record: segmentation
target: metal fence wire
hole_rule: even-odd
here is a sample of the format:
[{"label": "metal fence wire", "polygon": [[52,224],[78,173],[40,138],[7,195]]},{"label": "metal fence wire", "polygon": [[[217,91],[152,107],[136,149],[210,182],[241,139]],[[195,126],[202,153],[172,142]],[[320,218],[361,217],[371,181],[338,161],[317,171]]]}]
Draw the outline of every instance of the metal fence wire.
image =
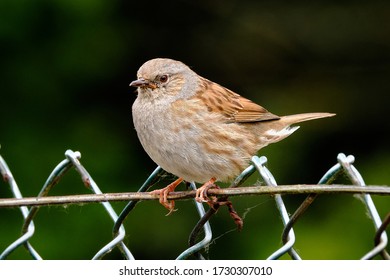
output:
[{"label": "metal fence wire", "polygon": [[[337,163],[326,172],[317,185],[294,185],[278,186],[274,177],[266,166],[267,161],[266,157],[252,157],[252,164],[238,176],[229,188],[219,189],[210,189],[208,193],[218,198],[219,201],[227,201],[227,196],[242,195],[267,195],[272,194],[284,227],[281,236],[282,246],[269,255],[268,259],[278,259],[287,253],[293,259],[298,260],[302,258],[294,248],[296,237],[294,231],[294,225],[310,206],[317,196],[323,193],[349,193],[360,197],[367,210],[368,216],[375,228],[374,247],[360,259],[371,259],[378,256],[384,259],[390,259],[389,254],[386,249],[388,242],[386,230],[390,222],[390,212],[382,219],[378,213],[377,208],[370,195],[390,195],[390,187],[384,186],[366,186],[362,176],[354,166],[354,157],[338,154]],[[86,169],[80,162],[81,153],[68,150],[65,153],[65,159],[58,164],[49,176],[42,189],[36,197],[23,197],[21,192],[5,160],[0,155],[0,171],[4,181],[9,185],[13,198],[0,198],[0,208],[10,207],[19,208],[23,220],[21,235],[4,249],[0,248],[0,259],[6,259],[19,247],[24,246],[34,259],[43,259],[30,241],[35,231],[34,219],[40,207],[54,205],[71,203],[94,203],[99,202],[113,221],[112,240],[102,248],[94,255],[93,259],[101,259],[116,247],[119,249],[124,259],[135,260],[134,256],[124,241],[126,233],[123,223],[138,201],[157,198],[147,192],[166,172],[158,166],[136,193],[103,193]],[[209,221],[218,209],[219,204],[206,211],[202,203],[194,203],[200,218],[190,234],[188,248],[179,255],[176,259],[186,259],[192,257],[203,259],[202,250],[206,249],[212,240],[212,228]],[[91,189],[92,194],[88,195],[58,196],[48,196],[50,191],[66,174],[72,167],[80,174],[82,182]],[[306,198],[293,214],[289,215],[282,197],[283,194],[307,194]],[[243,182],[256,171],[265,183],[265,185],[252,187],[240,187]],[[187,199],[193,197],[197,186],[190,182],[191,191],[174,192],[169,195],[169,199]],[[119,215],[114,210],[110,203],[114,201],[129,201]],[[352,185],[340,185],[332,184],[339,176],[346,176]],[[203,233],[203,238],[199,240]]]}]

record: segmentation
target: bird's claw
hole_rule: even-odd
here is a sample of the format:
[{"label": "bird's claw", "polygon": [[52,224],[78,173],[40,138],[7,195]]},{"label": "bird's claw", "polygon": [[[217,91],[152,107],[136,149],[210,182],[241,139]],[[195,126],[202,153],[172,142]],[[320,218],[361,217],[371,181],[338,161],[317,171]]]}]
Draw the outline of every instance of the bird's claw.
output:
[{"label": "bird's claw", "polygon": [[175,202],[173,201],[169,201],[167,198],[168,195],[171,190],[167,187],[166,188],[155,190],[150,192],[150,194],[159,196],[159,201],[162,206],[169,210],[167,216],[171,214],[173,212],[177,210],[177,209],[174,208],[175,204]]},{"label": "bird's claw", "polygon": [[215,183],[216,179],[214,178],[212,178],[202,186],[196,190],[195,199],[195,200],[200,203],[207,202],[210,206],[210,202],[212,202],[216,199],[211,199],[209,198],[207,193],[209,189],[214,188],[219,188]]},{"label": "bird's claw", "polygon": [[168,194],[174,190],[180,183],[183,179],[182,178],[178,178],[178,179],[164,188],[151,191],[150,194],[159,196],[159,200],[160,204],[164,206],[165,208],[169,210],[168,214],[166,216],[170,215],[173,211],[174,212],[178,210],[174,208],[175,204],[175,201],[173,200],[168,200]]}]

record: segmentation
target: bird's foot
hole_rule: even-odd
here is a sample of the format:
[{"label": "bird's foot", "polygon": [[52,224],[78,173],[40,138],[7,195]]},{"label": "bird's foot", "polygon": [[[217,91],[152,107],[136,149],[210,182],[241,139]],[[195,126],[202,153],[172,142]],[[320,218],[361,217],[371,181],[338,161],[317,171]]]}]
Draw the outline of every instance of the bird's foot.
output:
[{"label": "bird's foot", "polygon": [[160,204],[164,206],[165,208],[169,210],[167,216],[171,214],[173,212],[177,210],[177,209],[174,208],[175,204],[175,202],[174,200],[170,201],[167,199],[169,193],[175,190],[175,188],[184,180],[181,178],[179,178],[173,182],[166,187],[164,188],[155,190],[150,192],[150,194],[157,195],[159,196],[159,200]]},{"label": "bird's foot", "polygon": [[209,203],[213,201],[208,197],[207,193],[209,189],[214,188],[220,188],[216,185],[215,184],[216,178],[214,177],[207,182],[199,188],[196,191],[195,200],[200,203],[205,202]]}]

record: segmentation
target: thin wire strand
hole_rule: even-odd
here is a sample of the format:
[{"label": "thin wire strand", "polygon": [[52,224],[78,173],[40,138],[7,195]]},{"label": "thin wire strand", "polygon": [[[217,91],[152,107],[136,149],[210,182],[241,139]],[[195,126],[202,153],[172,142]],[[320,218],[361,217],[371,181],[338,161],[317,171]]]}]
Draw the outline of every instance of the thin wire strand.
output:
[{"label": "thin wire strand", "polygon": [[[206,259],[198,252],[201,250],[206,248],[210,243],[212,239],[212,230],[209,221],[210,216],[205,219],[206,213],[202,203],[198,203],[194,198],[194,202],[199,215],[201,218],[193,230],[190,235],[189,242],[190,247],[181,253],[177,258],[177,260],[187,259],[190,255],[196,254],[199,259]],[[204,231],[204,237],[202,240],[195,244],[196,238],[199,234],[201,227]],[[197,190],[195,183],[191,182],[189,187],[193,190]]]},{"label": "thin wire strand", "polygon": [[[390,196],[390,186],[378,186],[372,185],[364,186],[335,184],[329,185],[321,184],[309,185],[297,185],[260,186],[252,186],[236,188],[211,189],[207,190],[209,195],[218,197],[225,196],[255,196],[280,194],[284,195],[305,194],[315,193],[320,194],[366,194]],[[59,205],[80,204],[97,203],[109,201],[112,202],[150,200],[158,200],[158,197],[147,192],[123,192],[121,193],[86,194],[40,197],[26,197],[18,199],[14,198],[4,198],[0,199],[0,208],[11,208],[25,206],[50,206]],[[187,200],[195,197],[195,191],[171,191],[167,197],[168,200]]]},{"label": "thin wire strand", "polygon": [[[139,189],[137,193],[143,193],[147,191],[164,176],[167,172],[163,170],[159,165],[152,173]],[[124,222],[129,213],[132,211],[135,206],[139,201],[140,200],[130,200],[126,206],[124,208],[120,214],[114,225],[113,230],[113,236],[116,236],[120,227]]]},{"label": "thin wire strand", "polygon": [[[358,171],[352,164],[354,161],[354,157],[349,156],[349,160],[344,154],[340,153],[337,158],[339,163],[347,174],[352,183],[355,185],[366,186],[362,176]],[[373,221],[375,229],[378,230],[382,223],[382,221],[373,201],[369,194],[363,194],[361,195],[368,211],[370,219]],[[388,240],[386,232],[382,232],[380,237],[380,241],[372,250],[362,257],[362,259],[371,259],[385,250],[386,246],[387,246]]]},{"label": "thin wire strand", "polygon": [[[112,251],[116,246],[119,246],[120,250],[126,259],[134,260],[134,258],[130,251],[123,242],[125,235],[125,230],[123,224],[119,229],[117,236],[97,252],[93,258],[94,260],[98,259],[102,259],[105,255]],[[67,149],[65,155],[69,161],[70,161],[81,176],[82,180],[86,186],[90,188],[95,194],[102,194],[101,190],[93,179],[84,167],[79,160],[80,154]],[[101,203],[113,221],[115,223],[118,218],[118,216],[113,208],[109,202],[103,202]]]},{"label": "thin wire strand", "polygon": [[[302,203],[297,209],[291,216],[289,221],[286,225],[283,231],[282,236],[282,241],[284,245],[288,240],[288,234],[290,230],[291,230],[293,226],[298,220],[306,211],[318,196],[318,194],[316,193],[310,193],[305,199]],[[337,178],[342,172],[341,165],[337,163],[325,173],[323,177],[320,179],[319,184],[326,184],[328,185],[335,181]]]},{"label": "thin wire strand", "polygon": [[[381,241],[381,237],[383,233],[389,225],[390,223],[390,212],[389,212],[384,219],[381,225],[378,229],[376,233],[374,238],[374,242],[375,246],[379,245]],[[384,249],[381,253],[382,257],[387,260],[390,260],[390,256],[388,252]]]},{"label": "thin wire strand", "polygon": [[[288,252],[293,259],[301,260],[301,258],[293,248],[295,241],[295,234],[292,227],[288,233],[288,241],[280,248],[270,255],[267,259],[278,259],[287,252]],[[277,184],[275,179],[271,173],[265,165],[267,162],[267,157],[261,157],[253,156],[252,161],[262,177],[267,185],[276,187]],[[275,194],[274,198],[278,209],[285,227],[289,221],[289,216],[286,208],[280,194]]]},{"label": "thin wire strand", "polygon": [[[35,227],[34,223],[30,223],[29,227],[27,228],[26,232],[22,233],[22,235],[5,249],[0,255],[0,260],[5,259],[17,248],[23,244],[25,244],[28,251],[33,258],[38,260],[42,259],[38,252],[32,247],[28,240],[32,237],[35,231]],[[0,171],[4,180],[9,184],[11,191],[16,199],[22,199],[23,197],[17,184],[7,164],[4,159],[0,155]],[[20,206],[20,210],[24,219],[28,218],[29,212],[27,206]]]}]

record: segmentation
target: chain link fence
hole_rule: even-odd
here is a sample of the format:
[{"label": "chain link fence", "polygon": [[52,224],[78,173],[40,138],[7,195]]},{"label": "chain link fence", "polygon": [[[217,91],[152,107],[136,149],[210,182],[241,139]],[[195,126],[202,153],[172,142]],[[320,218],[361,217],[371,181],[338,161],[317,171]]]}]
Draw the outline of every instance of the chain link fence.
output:
[{"label": "chain link fence", "polygon": [[[287,254],[293,259],[302,259],[301,255],[294,249],[296,237],[294,230],[295,225],[320,194],[329,193],[333,194],[342,193],[353,194],[359,197],[366,207],[368,215],[375,229],[375,233],[372,237],[374,244],[373,248],[360,258],[371,259],[378,257],[385,259],[390,259],[387,249],[388,241],[386,230],[390,222],[390,212],[384,217],[380,217],[376,206],[371,196],[376,195],[390,196],[390,188],[386,186],[366,186],[362,176],[354,166],[354,157],[338,154],[337,163],[326,172],[317,185],[292,185],[278,186],[274,177],[266,166],[268,160],[264,157],[252,157],[252,164],[238,176],[229,188],[211,189],[207,192],[217,203],[206,211],[203,204],[199,203],[194,204],[200,217],[189,236],[188,248],[178,255],[177,259],[186,259],[190,257],[200,259],[205,259],[204,254],[213,238],[213,231],[209,221],[212,216],[216,213],[219,207],[227,204],[231,215],[238,223],[241,219],[229,203],[228,196],[240,196],[244,200],[246,195],[272,195],[283,225],[281,236],[282,245],[269,255],[268,259],[278,259]],[[132,260],[136,259],[131,250],[125,243],[126,231],[123,222],[139,201],[159,199],[147,191],[167,173],[158,166],[136,193],[103,193],[80,161],[81,153],[69,150],[65,152],[65,159],[55,167],[39,193],[36,197],[23,197],[21,192],[5,160],[0,155],[0,171],[4,181],[9,185],[12,198],[0,198],[0,208],[18,208],[21,213],[22,224],[21,235],[5,248],[0,248],[0,259],[11,258],[12,253],[19,247],[24,247],[34,259],[43,259],[30,241],[36,230],[34,221],[41,207],[53,205],[100,203],[113,222],[112,240],[95,253],[93,259],[102,259],[115,248],[119,249],[123,258]],[[93,193],[89,195],[48,196],[51,189],[73,168],[80,174],[82,181]],[[290,215],[286,208],[282,194],[306,194],[307,196],[297,209]],[[189,199],[194,197],[196,188],[195,183],[189,183],[190,191],[172,192],[167,199]],[[266,185],[260,186],[241,187],[245,180],[257,171]],[[110,204],[114,201],[129,201],[122,211],[118,214]],[[340,185],[332,184],[341,176],[346,176],[351,185]]]}]

